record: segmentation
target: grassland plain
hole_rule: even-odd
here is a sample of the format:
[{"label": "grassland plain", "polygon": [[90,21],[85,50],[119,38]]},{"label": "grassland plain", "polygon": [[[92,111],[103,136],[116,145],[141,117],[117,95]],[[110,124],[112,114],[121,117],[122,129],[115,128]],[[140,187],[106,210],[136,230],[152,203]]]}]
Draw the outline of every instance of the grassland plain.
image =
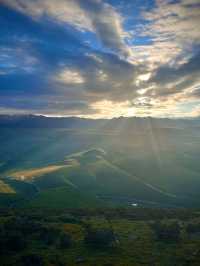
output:
[{"label": "grassland plain", "polygon": [[[81,207],[116,206],[127,206],[135,203],[141,206],[152,205],[169,207],[170,206],[192,206],[199,203],[194,199],[186,195],[171,193],[171,189],[167,189],[167,185],[162,188],[158,183],[143,178],[144,175],[136,176],[132,170],[127,168],[126,163],[122,163],[118,155],[111,159],[104,149],[96,148],[89,149],[80,151],[66,156],[56,164],[50,164],[41,166],[37,168],[25,168],[11,169],[3,173],[2,186],[2,191],[7,192],[6,198],[14,199],[10,192],[15,192],[20,200],[13,203],[16,205],[22,205],[24,196],[24,204],[32,206],[55,208],[67,208],[71,206],[77,208]],[[1,201],[1,196],[0,203],[5,203],[5,200]]]},{"label": "grassland plain", "polygon": [[[70,186],[86,192],[94,191],[99,200],[110,201],[115,204],[121,204],[123,200],[125,205],[135,203],[146,205],[158,204],[164,206],[196,207],[200,206],[199,199],[199,190],[200,184],[198,159],[200,155],[199,121],[182,120],[142,119],[133,118],[129,119],[122,118],[105,121],[78,120],[64,119],[61,124],[59,119],[51,119],[35,117],[22,118],[12,125],[1,125],[0,138],[1,147],[0,152],[0,180],[16,192],[15,196],[8,193],[2,197],[15,198],[20,195],[24,196],[36,194],[41,195],[44,190],[56,188],[63,186]],[[26,193],[25,188],[30,192],[32,188],[32,193]],[[42,119],[42,123],[37,124],[37,121]],[[28,123],[34,119],[34,124]],[[15,180],[7,179],[13,176]]]},{"label": "grassland plain", "polygon": [[52,166],[47,166],[42,168],[34,169],[30,170],[32,169],[27,170],[8,173],[7,173],[9,176],[19,180],[30,180],[42,175],[56,171],[63,168],[63,167],[67,167],[63,165],[50,165]]}]

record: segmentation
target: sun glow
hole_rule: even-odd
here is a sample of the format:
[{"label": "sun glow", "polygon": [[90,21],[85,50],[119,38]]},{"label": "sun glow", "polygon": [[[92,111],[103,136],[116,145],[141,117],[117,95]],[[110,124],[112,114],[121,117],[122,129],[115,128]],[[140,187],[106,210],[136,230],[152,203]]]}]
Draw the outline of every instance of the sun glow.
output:
[{"label": "sun glow", "polygon": [[147,74],[143,74],[139,76],[138,75],[138,80],[141,81],[148,81],[150,79],[151,75],[151,73],[145,73]]}]

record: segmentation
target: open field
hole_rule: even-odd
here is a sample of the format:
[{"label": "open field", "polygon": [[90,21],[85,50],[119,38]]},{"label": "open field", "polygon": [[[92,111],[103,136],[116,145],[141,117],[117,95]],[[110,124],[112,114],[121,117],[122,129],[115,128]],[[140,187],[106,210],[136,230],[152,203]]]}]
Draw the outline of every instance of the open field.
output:
[{"label": "open field", "polygon": [[[21,117],[16,124],[3,126],[1,124],[0,139],[1,148],[0,153],[0,179],[14,190],[20,196],[25,197],[25,202],[35,199],[39,205],[48,205],[48,194],[50,199],[55,192],[56,198],[64,201],[59,205],[64,207],[67,203],[63,196],[59,199],[57,191],[73,190],[72,196],[78,193],[84,195],[93,193],[91,202],[96,198],[106,205],[110,204],[128,206],[133,203],[139,206],[182,207],[200,207],[200,199],[199,195],[200,181],[199,175],[200,171],[199,159],[200,155],[200,141],[199,132],[200,124],[199,120],[180,120],[127,118],[112,119],[107,121],[74,119],[67,118],[62,120],[42,117],[25,118]],[[103,134],[108,131],[111,134]]]},{"label": "open field", "polygon": [[7,184],[1,180],[0,181],[0,194],[3,193],[8,194],[15,193],[14,189]]},{"label": "open field", "polygon": [[45,167],[36,169],[26,170],[19,171],[15,172],[9,174],[9,176],[19,180],[31,180],[37,177],[50,173],[55,172],[61,169],[68,167],[69,166],[63,165],[52,165]]}]

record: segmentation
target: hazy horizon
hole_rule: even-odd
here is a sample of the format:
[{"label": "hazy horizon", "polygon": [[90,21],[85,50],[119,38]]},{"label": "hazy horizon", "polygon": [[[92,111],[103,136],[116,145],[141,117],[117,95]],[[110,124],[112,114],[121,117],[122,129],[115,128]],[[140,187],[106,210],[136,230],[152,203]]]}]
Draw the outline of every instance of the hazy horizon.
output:
[{"label": "hazy horizon", "polygon": [[0,117],[8,116],[13,117],[31,117],[29,116],[35,117],[54,118],[75,118],[90,120],[104,120],[123,119],[135,119],[133,118],[142,119],[152,119],[171,120],[199,120],[200,118],[200,116],[190,117],[184,116],[186,117],[178,117],[168,116],[164,117],[160,116],[159,117],[153,116],[123,116],[103,117],[97,117],[99,118],[94,117],[90,117],[79,115],[80,116],[68,115],[51,115],[43,114],[25,113],[16,114],[14,113],[0,113]]}]

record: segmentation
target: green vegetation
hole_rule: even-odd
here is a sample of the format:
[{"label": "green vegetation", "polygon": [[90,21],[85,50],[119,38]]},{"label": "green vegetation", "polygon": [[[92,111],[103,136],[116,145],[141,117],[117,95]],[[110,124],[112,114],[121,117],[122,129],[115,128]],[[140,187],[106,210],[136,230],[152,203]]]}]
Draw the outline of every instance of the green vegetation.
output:
[{"label": "green vegetation", "polygon": [[198,210],[176,209],[125,208],[115,209],[68,209],[58,210],[34,208],[35,209],[20,209],[0,210],[0,255],[1,266],[28,266],[32,265],[51,266],[59,266],[76,265],[91,266],[95,265],[100,266],[125,266],[155,265],[157,266],[166,265],[187,266],[185,265],[198,266],[200,263],[200,235],[195,237],[191,232],[191,228],[195,226],[195,232],[200,231],[200,213]]},{"label": "green vegetation", "polygon": [[70,186],[64,186],[66,187],[62,187],[50,189],[39,193],[35,199],[31,201],[30,206],[30,207],[34,207],[36,208],[40,207],[51,208],[59,208],[57,209],[64,208],[87,208],[88,206],[92,207],[96,207],[101,206],[99,201],[93,196],[88,193],[81,193],[76,189]]},{"label": "green vegetation", "polygon": [[[73,127],[73,119],[63,120],[57,124],[56,119],[45,124],[46,118],[42,118],[43,123],[37,124],[37,116],[33,127],[28,117],[25,124],[19,120],[19,124],[0,126],[0,244],[0,266],[73,266],[77,265],[88,266],[138,266],[142,265],[161,266],[200,266],[200,200],[199,196],[200,180],[199,176],[200,168],[199,160],[200,152],[199,121],[181,121],[145,119],[126,119],[122,118],[105,121],[90,121],[78,119]],[[50,125],[55,122],[55,126]]]},{"label": "green vegetation", "polygon": [[[78,208],[89,207],[112,206],[127,206],[133,203],[143,206],[162,206],[166,207],[175,206],[194,206],[199,203],[191,198],[178,196],[160,188],[152,183],[147,182],[127,170],[125,166],[120,166],[119,159],[117,155],[113,158],[108,155],[103,149],[96,149],[94,148],[71,154],[58,164],[50,165],[38,168],[24,169],[16,170],[6,176],[2,179],[2,189],[10,188],[10,191],[16,192],[20,197],[20,201],[15,202],[15,206],[26,205],[38,207],[61,208]],[[5,206],[4,202],[0,200],[1,206]]]},{"label": "green vegetation", "polygon": [[[127,206],[133,204],[152,207],[200,207],[200,201],[199,195],[200,181],[199,177],[200,167],[199,162],[200,152],[199,121],[150,119],[122,118],[105,121],[101,120],[94,121],[78,119],[64,120],[50,119],[46,122],[46,118],[28,117],[23,120],[13,118],[13,125],[1,126],[0,137],[0,206],[4,206],[14,199],[21,199],[13,204],[17,206],[22,204],[22,197],[26,203],[46,206],[48,199],[53,197],[53,192],[66,191],[66,196],[68,200],[67,191],[71,189],[71,196],[83,198],[87,195],[94,202],[99,202],[105,206]],[[63,201],[58,200],[52,205],[69,206],[63,196]],[[96,205],[86,199],[89,208]],[[28,121],[32,119],[36,122],[32,126]],[[18,195],[13,196],[9,193],[4,194],[11,191]],[[82,207],[76,203],[72,206]],[[55,199],[60,198],[55,194]]]}]

